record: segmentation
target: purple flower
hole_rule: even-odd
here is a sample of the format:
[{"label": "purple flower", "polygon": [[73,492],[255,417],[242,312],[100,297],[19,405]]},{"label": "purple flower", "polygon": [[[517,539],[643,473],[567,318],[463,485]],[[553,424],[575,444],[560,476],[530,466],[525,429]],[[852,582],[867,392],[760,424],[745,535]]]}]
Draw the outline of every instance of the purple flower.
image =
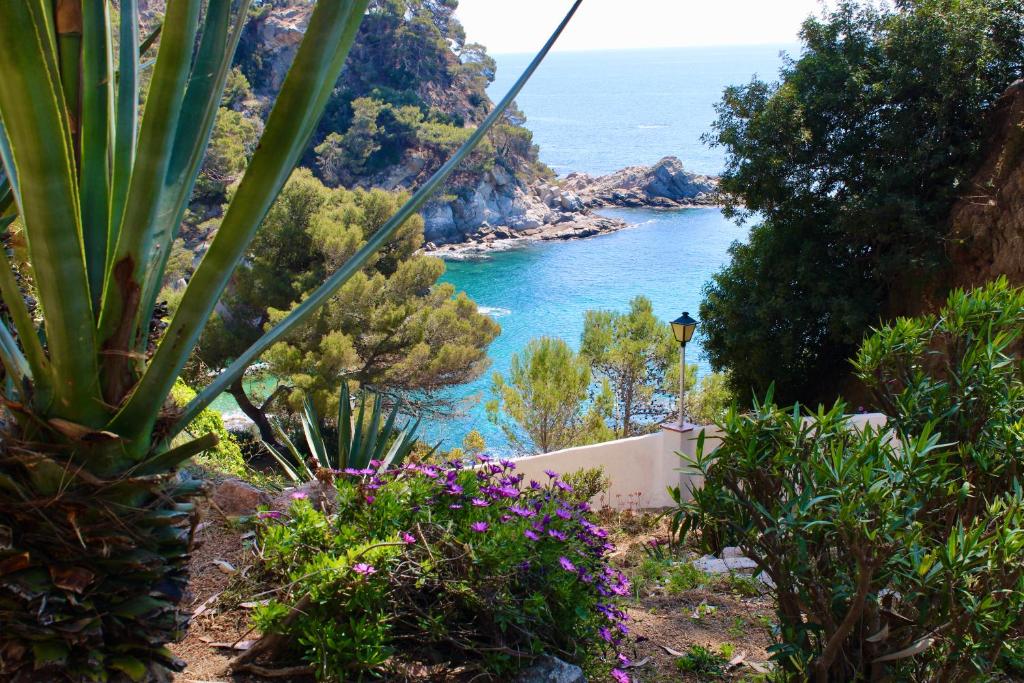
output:
[{"label": "purple flower", "polygon": [[559,563],[564,570],[570,572],[576,572],[576,567],[570,560],[564,556],[559,557]]},{"label": "purple flower", "polygon": [[508,508],[510,512],[520,517],[526,518],[530,518],[535,516],[534,512],[526,508],[517,505],[513,505]]},{"label": "purple flower", "polygon": [[573,491],[573,487],[565,482],[561,480],[555,480],[555,486],[564,491],[569,492]]},{"label": "purple flower", "polygon": [[462,509],[463,505],[455,503],[457,504],[453,504],[449,505],[450,510],[451,509],[456,509],[454,510]]},{"label": "purple flower", "polygon": [[472,498],[472,505],[478,507],[487,507],[491,504],[487,500],[479,498]]},{"label": "purple flower", "polygon": [[258,519],[278,519],[282,517],[282,513],[279,511],[273,510],[275,511],[270,511],[260,512],[256,515]]},{"label": "purple flower", "polygon": [[539,490],[541,487],[540,483],[534,480],[531,480],[529,484],[530,488],[534,490]]},{"label": "purple flower", "polygon": [[400,535],[402,542],[406,544],[415,544],[416,540],[415,536],[407,532],[402,532]]},{"label": "purple flower", "polygon": [[382,461],[375,459],[371,459],[368,464],[373,468],[378,468],[382,465]]},{"label": "purple flower", "polygon": [[290,494],[290,498],[293,500],[302,500],[308,498],[308,493],[304,491],[295,491]]},{"label": "purple flower", "polygon": [[604,626],[599,629],[599,634],[601,638],[605,641],[610,643],[614,640],[610,630]]},{"label": "purple flower", "polygon": [[510,470],[514,470],[516,467],[515,463],[507,459],[503,459],[499,461],[503,468]]},{"label": "purple flower", "polygon": [[567,537],[565,533],[559,530],[555,529],[549,529],[548,532],[549,535],[561,541],[565,541]]},{"label": "purple flower", "polygon": [[360,470],[356,469],[357,468],[346,467],[343,471],[344,474],[351,475],[355,476],[361,474]]},{"label": "purple flower", "polygon": [[452,483],[447,486],[446,491],[449,495],[460,495],[463,491],[463,487],[456,483]]},{"label": "purple flower", "polygon": [[491,458],[485,455],[478,455],[476,458],[479,463],[484,464],[491,462]]},{"label": "purple flower", "polygon": [[623,671],[617,668],[613,668],[611,672],[612,677],[615,679],[616,683],[630,683],[630,677]]},{"label": "purple flower", "polygon": [[623,653],[618,653],[617,658],[621,665],[625,667],[629,667],[632,662],[630,658]]},{"label": "purple flower", "polygon": [[479,522],[475,522],[470,525],[471,529],[479,533],[482,533],[487,531],[490,525],[486,522],[480,521]]},{"label": "purple flower", "polygon": [[377,570],[371,565],[366,563],[359,563],[353,566],[353,571],[361,575],[370,575],[376,573]]},{"label": "purple flower", "polygon": [[529,529],[524,531],[524,536],[534,541],[538,541],[540,537],[533,531]]},{"label": "purple flower", "polygon": [[545,469],[547,470],[543,470],[548,477],[553,479],[558,477],[558,473],[555,472],[549,469]]},{"label": "purple flower", "polygon": [[373,504],[375,500],[375,496],[371,495],[366,495],[365,500],[366,504],[371,505]]},{"label": "purple flower", "polygon": [[560,518],[564,520],[568,520],[572,519],[572,515],[571,511],[561,507],[557,509],[555,514]]}]

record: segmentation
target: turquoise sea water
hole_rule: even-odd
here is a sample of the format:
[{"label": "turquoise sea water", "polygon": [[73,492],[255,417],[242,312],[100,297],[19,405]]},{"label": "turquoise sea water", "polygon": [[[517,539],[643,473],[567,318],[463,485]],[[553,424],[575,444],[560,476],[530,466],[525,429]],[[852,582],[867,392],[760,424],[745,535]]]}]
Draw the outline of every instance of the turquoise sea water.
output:
[{"label": "turquoise sea water", "polygon": [[[630,298],[641,293],[652,299],[656,313],[667,322],[684,310],[697,313],[703,285],[726,261],[729,244],[745,238],[747,231],[724,219],[716,208],[677,211],[611,210],[603,212],[634,224],[621,232],[580,241],[537,244],[479,259],[448,262],[447,280],[470,295],[502,325],[502,334],[490,347],[491,369],[476,382],[453,390],[450,397],[459,399],[486,398],[492,370],[506,372],[511,354],[521,350],[532,336],[558,336],[577,347],[585,310],[592,308],[627,309]],[[667,155],[677,155],[687,168],[703,173],[719,173],[724,163],[723,151],[706,147],[699,139],[715,118],[714,105],[727,85],[747,82],[754,73],[771,80],[781,64],[780,52],[793,46],[738,47],[567,53],[552,53],[518,99],[545,162],[562,175],[575,170],[601,175],[634,164],[650,164]],[[493,451],[507,449],[502,433],[487,422],[481,402],[468,400],[463,417],[424,425],[427,438],[455,447],[472,427],[482,431]],[[531,55],[497,55],[498,73],[490,92],[498,100],[528,62]],[[698,363],[702,372],[709,370],[701,355],[699,331],[696,345],[689,348],[688,361]],[[226,412],[238,411],[231,398],[224,396],[215,406]]]},{"label": "turquoise sea water", "polygon": [[[595,308],[626,310],[631,298],[641,293],[652,300],[656,314],[667,322],[684,310],[696,314],[705,282],[727,262],[729,244],[746,238],[746,229],[724,219],[718,209],[661,210],[602,210],[634,225],[620,232],[579,241],[537,244],[479,259],[450,261],[445,279],[466,292],[500,322],[503,332],[490,348],[491,369],[477,381],[453,392],[457,397],[487,399],[491,371],[507,372],[511,354],[520,351],[533,336],[559,336],[577,348],[585,310]],[[677,155],[688,169],[703,173],[719,173],[724,165],[723,151],[707,147],[699,139],[715,119],[714,106],[726,86],[747,82],[753,74],[772,80],[781,64],[780,52],[793,46],[740,47],[564,53],[552,53],[517,100],[541,150],[541,158],[561,175],[576,170],[600,175],[634,164],[650,164],[667,155]],[[427,425],[427,435],[453,448],[472,427],[481,431],[494,451],[508,448],[503,436],[486,418],[481,402],[470,402],[463,418]],[[498,55],[498,74],[490,92],[497,101],[527,63],[531,55]],[[710,370],[701,352],[699,331],[696,344],[688,348],[688,362],[699,364],[701,374]]]}]

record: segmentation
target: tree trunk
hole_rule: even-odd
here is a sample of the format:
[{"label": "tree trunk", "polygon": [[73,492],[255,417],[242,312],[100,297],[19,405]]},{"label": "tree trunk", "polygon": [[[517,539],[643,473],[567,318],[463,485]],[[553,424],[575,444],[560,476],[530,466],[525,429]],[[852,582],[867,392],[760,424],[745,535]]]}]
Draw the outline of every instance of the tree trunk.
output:
[{"label": "tree trunk", "polygon": [[255,423],[260,434],[260,438],[268,445],[281,453],[285,453],[284,449],[278,440],[269,419],[263,410],[252,402],[244,389],[240,378],[230,385],[227,391],[235,400],[244,414]]}]

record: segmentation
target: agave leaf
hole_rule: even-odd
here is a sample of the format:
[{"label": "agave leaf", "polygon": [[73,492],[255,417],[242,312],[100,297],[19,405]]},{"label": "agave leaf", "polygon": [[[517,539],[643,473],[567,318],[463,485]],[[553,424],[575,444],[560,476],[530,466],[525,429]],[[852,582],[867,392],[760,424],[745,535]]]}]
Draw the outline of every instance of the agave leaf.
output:
[{"label": "agave leaf", "polygon": [[104,419],[99,389],[95,329],[81,235],[78,188],[75,177],[67,110],[54,70],[56,65],[48,19],[40,4],[29,2],[4,2],[0,4],[0,82],[0,112],[6,132],[5,168],[16,183],[19,213],[23,221],[39,300],[44,312],[47,343],[54,374],[64,381],[54,384],[54,414],[70,420],[96,425]]},{"label": "agave leaf", "polygon": [[317,2],[294,61],[266,124],[262,138],[211,245],[195,272],[161,343],[136,388],[112,424],[121,429],[144,435],[152,429],[162,398],[168,394],[251,239],[305,148],[340,73],[369,0]]},{"label": "agave leaf", "polygon": [[[79,183],[81,189],[83,242],[93,308],[97,308],[104,276],[107,252],[111,143],[110,138],[113,103],[113,67],[110,52],[108,2],[82,2],[81,97],[81,121]],[[74,77],[79,80],[79,71],[73,71]]]},{"label": "agave leaf", "polygon": [[324,440],[319,425],[319,417],[308,394],[304,399],[304,411],[301,422],[306,441],[312,456],[320,468],[332,467],[328,459]]},{"label": "agave leaf", "polygon": [[[106,349],[126,352],[134,343],[134,329],[144,275],[149,262],[150,240],[173,148],[199,20],[201,0],[180,0],[168,4],[166,21],[139,131],[138,146],[112,259],[106,266],[106,276],[98,324],[99,336]],[[106,358],[104,382],[111,399],[119,400],[125,379],[120,376],[127,359],[121,353]]]},{"label": "agave leaf", "polygon": [[362,466],[358,463],[359,455],[363,447],[363,440],[365,420],[364,420],[366,404],[366,393],[362,392],[360,399],[360,407],[353,425],[352,438],[351,442],[344,444],[346,449],[345,467],[361,468]]},{"label": "agave leaf", "polygon": [[[315,479],[314,472],[310,469],[301,453],[278,423],[274,422],[272,425],[277,436],[292,456],[300,468],[298,472],[306,476],[306,481],[311,481]],[[271,449],[276,459],[281,460],[275,449]]]},{"label": "agave leaf", "polygon": [[120,6],[119,51],[115,123],[109,215],[106,262],[113,261],[113,250],[116,245],[135,158],[137,140],[139,52],[135,47],[138,41],[138,13],[137,0],[121,0]]},{"label": "agave leaf", "polygon": [[[173,243],[176,238],[203,160],[214,126],[225,84],[239,40],[247,19],[251,0],[242,0],[232,21],[230,0],[211,0],[208,6],[197,55],[187,87],[175,137],[174,147],[168,168],[165,186],[153,231],[154,251],[143,288],[142,305],[137,316],[136,327],[140,330],[151,318]],[[137,347],[141,350],[147,342],[146,334],[138,334]]]},{"label": "agave leaf", "polygon": [[255,342],[188,404],[172,430],[179,431],[243,373],[268,348],[282,339],[298,325],[302,323],[325,302],[355,273],[362,269],[373,254],[380,249],[401,225],[419,210],[448,177],[481,141],[494,124],[498,121],[546,56],[580,5],[583,0],[577,0],[544,46],[512,87],[482,123],[455,153],[367,242],[361,249],[283,319]]},{"label": "agave leaf", "polygon": [[142,475],[153,474],[170,470],[198,454],[216,447],[219,440],[215,433],[209,433],[195,439],[168,450],[138,465],[137,473]]},{"label": "agave leaf", "polygon": [[352,404],[347,380],[343,380],[340,391],[338,421],[338,448],[337,467],[340,469],[348,466],[348,453],[352,438]]},{"label": "agave leaf", "polygon": [[52,382],[49,363],[45,355],[37,334],[35,325],[30,315],[19,287],[15,278],[13,268],[3,247],[0,247],[0,297],[8,309],[12,322],[20,340],[26,359],[31,370],[31,374],[37,395],[37,402],[41,404],[48,402],[52,392]]},{"label": "agave leaf", "polygon": [[[383,433],[389,435],[394,433],[394,429],[401,405],[401,401],[396,401],[383,428]],[[372,460],[381,460],[382,455],[388,447],[387,439],[381,439],[370,458]]]},{"label": "agave leaf", "polygon": [[290,480],[294,482],[299,482],[303,481],[298,475],[296,471],[287,460],[282,457],[275,448],[262,439],[260,441],[266,449],[277,462]]}]

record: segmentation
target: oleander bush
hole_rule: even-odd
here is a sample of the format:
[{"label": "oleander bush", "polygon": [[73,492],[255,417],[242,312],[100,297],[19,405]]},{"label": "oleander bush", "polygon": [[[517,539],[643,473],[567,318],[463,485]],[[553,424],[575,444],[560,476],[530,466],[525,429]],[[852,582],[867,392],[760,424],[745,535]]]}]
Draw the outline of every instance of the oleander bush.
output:
[{"label": "oleander bush", "polygon": [[1024,459],[1024,366],[1018,353],[1024,324],[1024,293],[1001,280],[972,292],[954,292],[938,315],[899,320],[867,338],[855,362],[856,371],[890,418],[884,427],[854,427],[842,403],[813,413],[776,407],[770,397],[745,415],[733,410],[722,420],[722,445],[708,453],[701,438],[694,466],[705,475],[705,485],[676,517],[677,530],[712,529],[709,545],[728,537],[753,558],[774,583],[780,632],[772,651],[782,678],[817,680],[977,680],[1015,669],[1024,637],[1024,503],[1020,475]]},{"label": "oleander bush", "polygon": [[[477,469],[453,461],[443,465],[411,464],[384,473],[375,467],[342,470],[335,482],[337,496],[331,509],[318,509],[301,498],[286,512],[264,512],[258,530],[258,569],[262,582],[279,588],[271,602],[257,611],[254,622],[268,636],[287,643],[280,655],[309,663],[320,680],[347,680],[382,671],[392,658],[464,666],[503,679],[544,652],[589,666],[614,649],[628,631],[625,614],[617,606],[618,597],[629,593],[628,579],[607,563],[612,548],[605,531],[592,522],[588,504],[572,500],[572,487],[552,471],[545,482],[525,481],[512,462],[479,457]],[[616,669],[612,674],[628,681],[624,672]]]}]

